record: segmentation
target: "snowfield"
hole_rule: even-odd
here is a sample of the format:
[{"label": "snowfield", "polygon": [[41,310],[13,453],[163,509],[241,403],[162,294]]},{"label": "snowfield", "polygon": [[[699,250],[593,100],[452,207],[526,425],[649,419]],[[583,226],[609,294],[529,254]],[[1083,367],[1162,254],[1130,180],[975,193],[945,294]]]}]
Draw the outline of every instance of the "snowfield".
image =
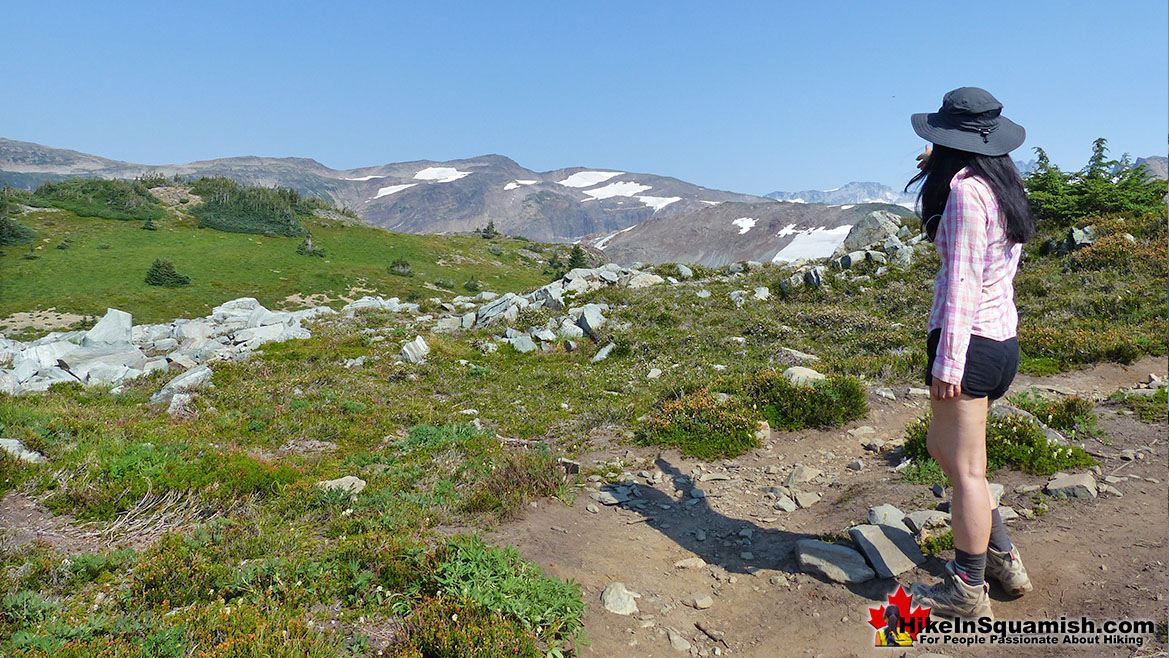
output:
[{"label": "snowfield", "polygon": [[643,196],[638,196],[637,199],[654,210],[655,213],[665,207],[671,204],[681,200],[681,197],[665,197]]},{"label": "snowfield", "polygon": [[640,184],[635,182],[617,182],[592,190],[584,190],[584,193],[595,199],[604,199],[619,196],[630,197],[647,190],[651,189],[652,186]]},{"label": "snowfield", "polygon": [[539,181],[535,180],[526,180],[516,179],[516,180],[505,185],[504,190],[507,191],[513,190],[518,188],[521,186],[526,186],[535,184]]},{"label": "snowfield", "polygon": [[796,236],[772,258],[772,262],[787,262],[804,259],[828,258],[844,240],[851,229],[852,225],[844,225],[833,228],[815,228],[802,231]]},{"label": "snowfield", "polygon": [[432,181],[441,183],[450,182],[460,179],[470,174],[472,172],[461,172],[454,168],[450,167],[431,167],[419,171],[414,177],[415,180],[419,180]]},{"label": "snowfield", "polygon": [[603,251],[611,239],[622,233],[632,230],[636,225],[615,232],[596,242],[593,247]]},{"label": "snowfield", "polygon": [[776,235],[778,237],[783,237],[794,234],[798,233],[800,231],[796,228],[796,224],[792,223],[794,224],[789,224],[782,228]]},{"label": "snowfield", "polygon": [[756,220],[753,218],[746,217],[733,220],[732,224],[740,228],[739,233],[740,235],[745,234],[751,230],[756,224]]},{"label": "snowfield", "polygon": [[589,171],[585,171],[572,174],[564,180],[557,182],[561,185],[569,187],[578,188],[590,187],[606,181],[615,176],[622,175],[623,172]]},{"label": "snowfield", "polygon": [[376,199],[393,194],[416,185],[416,183],[409,184],[405,184],[389,186],[380,188],[375,196],[371,200]]},{"label": "snowfield", "polygon": [[382,178],[387,177],[382,175],[371,175],[369,176],[353,178],[342,178],[342,180],[352,181],[356,181],[360,182],[378,178]]}]

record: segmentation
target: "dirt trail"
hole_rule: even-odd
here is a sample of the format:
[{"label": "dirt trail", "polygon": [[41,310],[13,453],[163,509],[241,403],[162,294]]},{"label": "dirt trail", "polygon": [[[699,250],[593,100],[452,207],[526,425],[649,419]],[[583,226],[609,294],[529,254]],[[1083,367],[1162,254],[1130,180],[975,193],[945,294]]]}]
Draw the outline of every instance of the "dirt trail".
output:
[{"label": "dirt trail", "polygon": [[[570,507],[552,499],[538,502],[518,520],[496,529],[487,539],[516,546],[524,556],[545,566],[550,573],[580,582],[587,604],[586,629],[590,642],[582,656],[680,656],[684,655],[789,656],[917,656],[932,650],[922,646],[902,650],[874,649],[868,607],[880,605],[897,584],[936,580],[945,562],[935,557],[893,580],[881,579],[847,587],[801,573],[791,553],[797,539],[845,530],[875,505],[891,503],[903,510],[932,509],[940,502],[925,486],[906,484],[892,469],[896,456],[869,453],[847,430],[862,424],[874,427],[877,439],[895,439],[926,410],[927,400],[904,398],[900,389],[896,402],[873,396],[869,418],[843,429],[772,435],[769,446],[733,460],[708,464],[646,449],[620,447],[585,462],[623,459],[629,472],[661,470],[665,475],[658,484],[636,476],[634,505],[600,506],[584,491]],[[1143,460],[1101,459],[1101,472],[1130,478],[1114,485],[1123,495],[1071,501],[1045,499],[1050,510],[1032,520],[1020,518],[1008,524],[1013,540],[1020,547],[1037,590],[1014,601],[991,589],[997,619],[1080,617],[1166,620],[1169,463],[1165,427],[1143,423],[1110,404],[1096,409],[1110,445],[1089,442],[1091,451],[1112,456],[1123,449],[1142,450]],[[1147,381],[1149,373],[1166,376],[1167,360],[1160,356],[1129,366],[1104,365],[1052,378],[1020,377],[1012,392],[1035,388],[1104,397],[1112,391]],[[963,648],[949,645],[931,649],[949,656],[1165,655],[1148,637],[1144,648],[1095,646],[1077,651],[1066,647]],[[777,512],[763,496],[764,487],[779,484],[796,463],[824,470],[824,475],[804,487],[824,497],[806,509]],[[627,617],[606,612],[600,602],[602,589],[616,580],[639,594],[639,614]],[[1043,485],[1048,478],[1001,471],[994,479],[1007,487],[1002,504],[1025,510],[1035,506],[1030,495],[1015,491],[1021,485]],[[684,604],[696,594],[711,594],[714,605],[702,611]],[[675,562],[698,555],[708,566],[676,569]],[[689,507],[683,503],[694,486],[705,490],[707,497]],[[670,629],[693,647],[682,652],[671,646]],[[723,633],[725,642],[715,642],[695,624]],[[846,467],[857,457],[865,463],[859,472]]]}]

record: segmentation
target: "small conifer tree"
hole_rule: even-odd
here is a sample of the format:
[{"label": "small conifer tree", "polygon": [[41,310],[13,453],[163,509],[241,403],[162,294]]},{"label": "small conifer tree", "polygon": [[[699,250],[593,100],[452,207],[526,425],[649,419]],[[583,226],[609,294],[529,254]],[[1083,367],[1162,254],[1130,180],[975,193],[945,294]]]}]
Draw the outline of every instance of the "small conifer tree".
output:
[{"label": "small conifer tree", "polygon": [[185,286],[190,284],[190,278],[177,272],[172,262],[156,259],[146,273],[145,282],[150,285],[172,288]]}]

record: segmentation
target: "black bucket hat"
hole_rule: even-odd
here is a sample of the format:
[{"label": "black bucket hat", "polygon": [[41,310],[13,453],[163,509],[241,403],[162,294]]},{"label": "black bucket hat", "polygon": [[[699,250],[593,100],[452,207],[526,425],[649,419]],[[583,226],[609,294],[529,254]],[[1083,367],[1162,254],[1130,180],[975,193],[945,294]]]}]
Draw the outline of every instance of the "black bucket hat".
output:
[{"label": "black bucket hat", "polygon": [[911,122],[916,134],[933,143],[964,151],[991,156],[1004,155],[1019,147],[1025,140],[1025,129],[1001,115],[1002,105],[995,97],[985,90],[975,87],[963,87],[948,92],[944,97],[942,106],[937,113],[920,113],[911,115]]}]

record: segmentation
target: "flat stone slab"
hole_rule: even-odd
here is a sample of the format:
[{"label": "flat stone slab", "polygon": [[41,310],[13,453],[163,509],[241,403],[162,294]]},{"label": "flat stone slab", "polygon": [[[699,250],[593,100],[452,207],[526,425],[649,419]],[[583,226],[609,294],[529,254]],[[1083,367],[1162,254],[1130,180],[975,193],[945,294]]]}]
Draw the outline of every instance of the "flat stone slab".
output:
[{"label": "flat stone slab", "polygon": [[0,440],[0,450],[7,453],[20,462],[39,464],[47,461],[45,457],[40,453],[29,449],[20,441],[16,439],[4,438]]},{"label": "flat stone slab", "polygon": [[866,519],[869,523],[879,525],[885,525],[904,530],[910,530],[904,522],[905,515],[900,509],[890,504],[884,504],[871,508],[867,514]]},{"label": "flat stone slab", "polygon": [[919,510],[906,515],[904,520],[907,526],[915,533],[920,534],[923,530],[948,525],[951,514],[937,510]]},{"label": "flat stone slab", "polygon": [[784,486],[789,488],[796,484],[808,482],[818,477],[824,473],[820,470],[815,468],[805,466],[801,464],[796,464],[792,471],[784,481]]},{"label": "flat stone slab", "polygon": [[807,508],[819,501],[822,497],[820,493],[810,492],[794,491],[793,494],[796,502],[800,508]]},{"label": "flat stone slab", "polygon": [[366,485],[366,481],[355,476],[346,476],[332,480],[317,482],[316,486],[325,490],[339,490],[347,492],[351,494],[356,494],[363,490]]},{"label": "flat stone slab", "polygon": [[1096,482],[1093,476],[1087,472],[1077,474],[1069,474],[1057,475],[1048,482],[1045,489],[1048,494],[1057,497],[1092,498],[1096,498],[1098,494]]},{"label": "flat stone slab", "polygon": [[912,535],[906,531],[886,526],[869,524],[854,527],[849,530],[849,535],[881,578],[892,578],[922,563],[925,559]]},{"label": "flat stone slab", "polygon": [[799,366],[792,366],[784,371],[783,376],[788,379],[791,383],[800,386],[812,386],[815,382],[827,379],[824,375],[810,368]]},{"label": "flat stone slab", "polygon": [[818,540],[804,539],[797,542],[796,551],[799,564],[802,571],[820,575],[832,581],[845,584],[865,582],[874,578],[876,574],[867,564],[863,556],[858,552],[848,547],[828,543]]}]

